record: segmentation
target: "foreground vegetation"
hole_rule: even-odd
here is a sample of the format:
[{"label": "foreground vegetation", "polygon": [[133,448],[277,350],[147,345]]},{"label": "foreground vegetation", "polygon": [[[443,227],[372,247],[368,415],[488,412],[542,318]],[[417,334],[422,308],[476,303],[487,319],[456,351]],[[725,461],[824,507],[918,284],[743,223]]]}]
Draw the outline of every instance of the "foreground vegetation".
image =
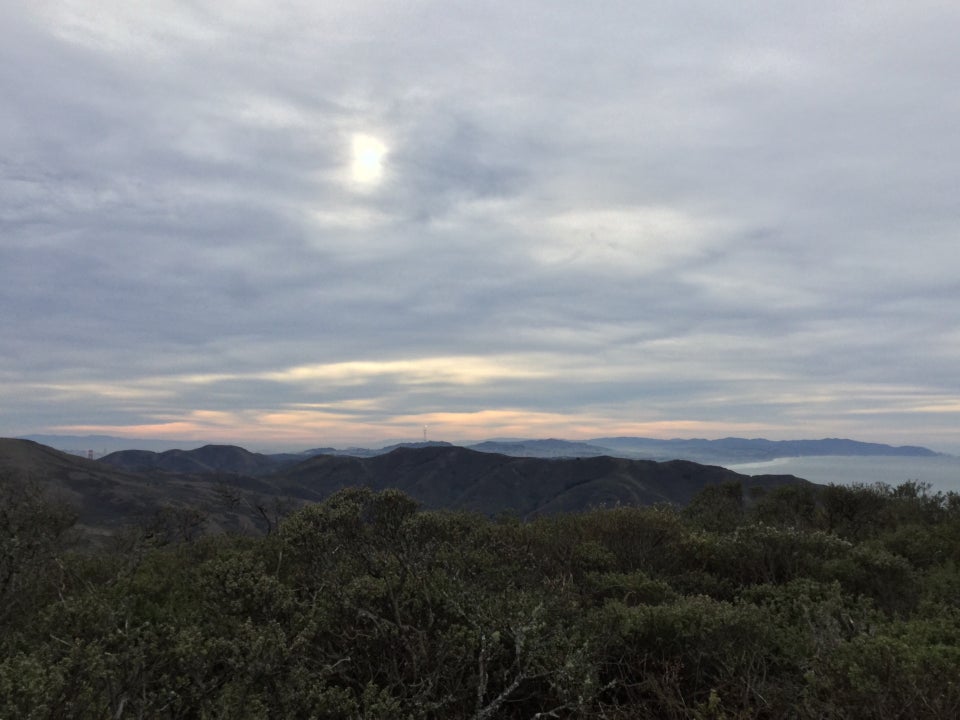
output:
[{"label": "foreground vegetation", "polygon": [[960,497],[910,483],[899,486],[790,486],[745,499],[738,484],[707,487],[687,509],[617,507],[530,521],[418,510],[413,500],[395,491],[347,490],[287,518],[274,533],[262,538],[219,536],[169,544],[161,533],[131,530],[98,552],[68,552],[70,512],[8,484],[0,516],[0,718],[661,718],[960,718]]}]

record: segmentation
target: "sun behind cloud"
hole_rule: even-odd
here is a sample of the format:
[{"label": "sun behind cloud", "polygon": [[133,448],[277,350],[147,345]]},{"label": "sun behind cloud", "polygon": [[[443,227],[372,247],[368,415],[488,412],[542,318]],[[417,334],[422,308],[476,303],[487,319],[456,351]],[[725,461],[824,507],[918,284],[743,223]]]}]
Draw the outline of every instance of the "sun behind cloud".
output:
[{"label": "sun behind cloud", "polygon": [[358,133],[352,136],[351,153],[351,177],[354,182],[364,187],[374,187],[382,181],[384,173],[384,162],[388,152],[388,148],[385,143],[373,135]]}]

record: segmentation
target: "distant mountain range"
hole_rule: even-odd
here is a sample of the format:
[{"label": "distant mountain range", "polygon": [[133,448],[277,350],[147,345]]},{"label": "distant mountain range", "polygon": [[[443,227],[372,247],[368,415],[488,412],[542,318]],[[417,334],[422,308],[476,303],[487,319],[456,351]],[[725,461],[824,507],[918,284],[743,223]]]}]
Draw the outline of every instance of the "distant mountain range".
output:
[{"label": "distant mountain range", "polygon": [[258,476],[272,473],[282,466],[303,461],[309,454],[273,454],[269,455],[251,452],[237,446],[223,445],[207,445],[196,449],[188,450],[175,449],[158,452],[139,450],[121,450],[100,458],[99,462],[130,472],[147,473],[156,472],[186,474],[204,474],[227,473]]},{"label": "distant mountain range", "polygon": [[747,487],[771,487],[805,481],[792,476],[745,476],[724,468],[685,461],[656,462],[603,456],[565,459],[520,458],[431,442],[422,447],[401,447],[369,457],[317,454],[313,456],[257,454],[235,446],[212,445],[190,450],[117,452],[99,460],[90,460],[26,440],[0,439],[0,478],[26,478],[77,508],[83,528],[101,534],[130,523],[142,523],[170,508],[202,510],[207,530],[262,531],[271,522],[270,515],[322,500],[343,487],[398,488],[428,508],[468,510],[490,515],[509,512],[523,518],[617,504],[642,505],[663,502],[684,505],[705,485],[737,480]]},{"label": "distant mountain range", "polygon": [[70,435],[48,434],[31,434],[15,438],[29,440],[73,454],[86,455],[91,452],[98,457],[114,451],[130,449],[147,450],[159,452],[171,449],[194,449],[210,443],[202,441],[190,440],[175,440],[151,438],[128,438],[106,435]]},{"label": "distant mountain range", "polygon": [[684,505],[705,485],[736,480],[748,487],[769,487],[804,481],[792,476],[745,476],[718,466],[708,466],[686,461],[657,462],[600,456],[588,458],[551,459],[508,456],[453,446],[433,446],[420,448],[398,448],[386,454],[365,458],[319,455],[278,473],[285,490],[292,493],[307,490],[304,500],[320,499],[344,487],[363,485],[378,490],[390,487],[400,489],[430,508],[448,508],[474,511],[490,515],[509,510],[524,518],[536,515],[585,510],[591,507],[618,505],[648,505],[662,502]]},{"label": "distant mountain range", "polygon": [[[786,457],[829,456],[935,456],[939,454],[925,447],[913,446],[896,446],[833,438],[814,440],[773,441],[760,438],[749,439],[732,437],[714,440],[702,439],[659,439],[639,437],[604,437],[581,441],[554,439],[490,440],[465,447],[478,451],[520,457],[551,458],[582,458],[603,456],[664,461],[678,459],[721,465],[763,461]],[[196,449],[206,444],[195,441],[132,440],[107,436],[69,436],[33,435],[22,438],[78,454],[92,450],[95,457],[119,450],[167,451],[174,447],[180,450]],[[398,448],[453,447],[449,442],[432,441],[392,444],[377,448],[352,447],[344,449],[320,447],[297,453],[270,454],[264,457],[281,458],[305,458],[320,454],[359,457],[371,457],[388,453]],[[164,458],[163,463],[174,462],[169,458]],[[143,455],[143,462],[152,462]]]},{"label": "distant mountain range", "polygon": [[[722,465],[764,461],[787,457],[828,456],[899,456],[926,457],[939,455],[929,448],[914,446],[894,446],[843,439],[773,441],[764,439],[726,438],[716,440],[698,439],[671,439],[667,440],[637,437],[607,437],[581,441],[570,441],[559,439],[493,440],[464,446],[477,451],[519,457],[542,458],[583,458],[604,456],[662,461],[683,460]],[[399,447],[452,446],[443,442],[392,444],[378,449],[352,448],[342,450],[324,448],[307,451],[307,454],[328,454],[370,457],[390,452]]]},{"label": "distant mountain range", "polygon": [[716,440],[698,439],[677,439],[665,440],[631,437],[609,437],[590,440],[590,444],[604,447],[619,453],[656,459],[680,458],[704,462],[715,462],[728,463],[761,461],[787,457],[826,456],[937,456],[936,452],[925,447],[913,446],[895,446],[844,439],[830,438],[815,440],[797,440],[775,441],[759,438],[750,439],[731,437]]}]

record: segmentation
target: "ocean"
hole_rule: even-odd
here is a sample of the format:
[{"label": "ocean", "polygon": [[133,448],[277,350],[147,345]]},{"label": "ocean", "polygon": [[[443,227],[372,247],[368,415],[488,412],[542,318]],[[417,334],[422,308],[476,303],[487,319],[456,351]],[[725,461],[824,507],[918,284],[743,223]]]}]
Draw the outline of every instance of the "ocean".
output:
[{"label": "ocean", "polygon": [[819,456],[783,458],[768,461],[725,465],[730,469],[746,475],[775,474],[790,474],[818,483],[848,485],[852,484],[881,482],[894,486],[910,480],[929,483],[934,491],[949,491],[960,492],[960,457],[944,455],[927,457],[883,456]]}]

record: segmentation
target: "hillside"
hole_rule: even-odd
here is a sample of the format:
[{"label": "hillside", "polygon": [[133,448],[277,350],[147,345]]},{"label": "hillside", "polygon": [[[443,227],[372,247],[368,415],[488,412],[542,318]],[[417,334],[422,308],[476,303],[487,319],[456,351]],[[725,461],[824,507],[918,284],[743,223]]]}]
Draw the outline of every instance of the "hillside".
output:
[{"label": "hillside", "polygon": [[[28,440],[0,439],[0,479],[18,481],[39,488],[52,499],[64,502],[76,510],[80,529],[97,534],[109,533],[128,524],[146,525],[179,510],[181,520],[186,521],[190,510],[202,513],[204,531],[253,531],[259,526],[257,512],[241,507],[223,492],[223,482],[215,473],[183,474],[136,472],[59,451]],[[230,479],[233,486],[247,493],[260,492],[267,496],[276,495],[275,489],[252,478],[237,476]]]},{"label": "hillside", "polygon": [[148,472],[159,471],[171,473],[215,473],[220,472],[237,473],[256,476],[271,472],[294,459],[299,460],[299,456],[277,455],[267,455],[251,452],[241,447],[229,445],[207,445],[193,450],[168,450],[160,453],[141,450],[124,450],[112,453],[103,457],[98,461],[111,466],[135,472]]},{"label": "hillside", "polygon": [[[134,534],[85,553],[69,552],[55,522],[4,524],[5,518],[49,518],[13,503],[0,517],[0,718],[315,718],[527,720],[538,717],[565,720],[912,718],[934,720],[960,717],[960,613],[957,606],[960,498],[906,482],[899,486],[784,486],[748,503],[734,485],[709,486],[686,507],[616,508],[538,517],[524,523],[472,513],[423,510],[401,492],[350,488],[290,515],[273,536],[198,538],[188,543],[157,543],[150,534]],[[406,452],[393,466],[416,466],[417,454]]]},{"label": "hillside", "polygon": [[364,486],[377,490],[396,487],[429,508],[443,508],[474,511],[490,515],[509,510],[523,517],[615,505],[685,504],[705,485],[738,480],[746,486],[774,486],[799,480],[792,476],[745,476],[721,467],[701,465],[685,461],[659,462],[607,457],[561,459],[517,458],[458,447],[413,448],[399,448],[387,454],[368,458],[317,456],[276,474],[272,479],[287,493],[316,502],[345,487]]},{"label": "hillside", "polygon": [[318,455],[292,465],[273,456],[258,455],[234,446],[209,446],[191,451],[172,451],[156,454],[128,450],[95,462],[26,440],[0,440],[0,470],[7,476],[27,478],[77,508],[82,525],[104,533],[128,523],[142,523],[172,510],[201,512],[206,530],[262,531],[270,528],[282,515],[306,503],[321,501],[344,487],[363,486],[375,489],[398,488],[427,508],[467,510],[493,516],[505,512],[524,517],[585,510],[591,507],[664,503],[684,505],[705,485],[737,480],[747,487],[770,487],[802,481],[792,476],[745,476],[723,468],[684,461],[658,462],[606,457],[555,460],[511,457],[446,445],[431,445],[416,448],[400,447],[388,453],[366,458]]},{"label": "hillside", "polygon": [[658,439],[638,437],[603,437],[586,441],[591,445],[607,448],[613,454],[662,460],[680,458],[700,462],[727,464],[761,461],[785,457],[824,456],[936,456],[936,452],[924,447],[912,446],[894,446],[878,443],[870,443],[838,438],[827,438],[816,440],[795,440],[773,441],[761,438],[743,438],[731,437],[714,440],[700,439]]},{"label": "hillside", "polygon": [[[837,438],[773,441],[762,438],[680,439],[662,439],[639,437],[603,437],[581,441],[557,439],[490,440],[465,446],[472,450],[516,457],[555,459],[605,456],[662,461],[683,460],[718,465],[765,461],[779,458],[820,456],[879,457],[933,457],[940,454],[922,446],[896,446]],[[452,447],[448,442],[396,444],[378,448],[353,447],[344,449],[325,448],[306,451],[303,455],[324,454],[369,457],[386,454],[400,447],[413,448],[435,446]]]},{"label": "hillside", "polygon": [[535,439],[519,441],[488,441],[468,446],[474,450],[518,457],[536,457],[547,458],[574,457],[619,456],[615,450],[586,442],[575,442],[558,439]]},{"label": "hillside", "polygon": [[[837,438],[774,441],[761,438],[673,439],[621,436],[574,441],[561,439],[498,439],[467,445],[470,449],[518,457],[560,458],[608,456],[665,461],[677,459],[723,465],[762,461],[785,457],[830,456],[915,457],[933,457],[941,454],[922,446],[897,446]],[[150,439],[133,439],[104,436],[29,435],[17,439],[31,440],[75,454],[86,454],[90,449],[97,455],[133,450],[157,453],[174,450],[191,452],[206,447],[226,448],[236,446],[207,444],[195,441],[177,441]],[[452,447],[451,443],[440,441],[396,443],[378,447],[318,447],[301,451],[260,455],[281,463],[299,460],[319,454],[367,457],[386,454],[400,447],[414,448],[436,446]],[[123,466],[131,460],[124,459],[117,462]],[[161,466],[168,461],[158,460]],[[138,462],[149,462],[143,457]]]}]

